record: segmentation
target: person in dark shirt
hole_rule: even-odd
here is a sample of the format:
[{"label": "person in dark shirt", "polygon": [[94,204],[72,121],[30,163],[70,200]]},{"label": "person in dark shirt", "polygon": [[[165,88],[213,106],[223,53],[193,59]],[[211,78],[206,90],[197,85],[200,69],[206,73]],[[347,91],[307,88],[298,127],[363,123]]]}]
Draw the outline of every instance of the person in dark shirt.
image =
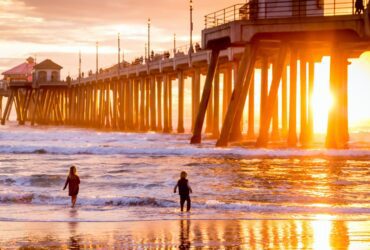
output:
[{"label": "person in dark shirt", "polygon": [[190,193],[192,193],[192,190],[189,184],[188,179],[186,179],[187,175],[188,174],[184,171],[182,171],[180,175],[180,178],[174,188],[174,193],[176,193],[177,188],[179,189],[180,201],[181,211],[183,211],[183,209],[185,201],[187,202],[187,212],[189,212],[191,207]]},{"label": "person in dark shirt", "polygon": [[355,5],[356,11],[355,9],[355,14],[359,14],[364,13],[364,9],[363,0],[357,0],[355,1]]},{"label": "person in dark shirt", "polygon": [[69,196],[71,196],[72,209],[74,207],[76,202],[79,189],[80,180],[77,174],[77,170],[75,166],[71,166],[70,169],[69,174],[65,183],[63,190],[65,190],[68,184],[69,190]]}]

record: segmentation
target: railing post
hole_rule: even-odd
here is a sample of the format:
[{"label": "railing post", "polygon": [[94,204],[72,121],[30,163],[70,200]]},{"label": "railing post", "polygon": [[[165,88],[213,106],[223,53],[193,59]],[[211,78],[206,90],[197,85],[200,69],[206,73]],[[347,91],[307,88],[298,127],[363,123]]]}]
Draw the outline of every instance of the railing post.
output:
[{"label": "railing post", "polygon": [[234,5],[234,22],[236,19],[236,5]]}]

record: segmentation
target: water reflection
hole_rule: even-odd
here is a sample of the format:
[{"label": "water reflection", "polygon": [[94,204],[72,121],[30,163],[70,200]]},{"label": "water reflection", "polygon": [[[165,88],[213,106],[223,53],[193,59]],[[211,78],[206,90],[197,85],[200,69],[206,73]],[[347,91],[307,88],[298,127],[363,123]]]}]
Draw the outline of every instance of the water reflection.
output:
[{"label": "water reflection", "polygon": [[[367,249],[370,243],[370,234],[368,230],[370,222],[366,221],[335,221],[320,215],[317,220],[293,220],[281,221],[277,220],[225,221],[203,221],[183,219],[176,221],[133,222],[113,223],[10,223],[0,222],[1,228],[7,228],[6,232],[0,236],[0,247],[5,246],[12,248],[39,248],[56,247],[73,249],[112,248],[120,248],[127,249],[137,248],[142,249],[177,248],[184,249],[205,247],[218,249],[224,248],[263,249],[312,249],[316,250],[353,249]],[[65,230],[69,228],[69,234],[65,234]]]},{"label": "water reflection", "polygon": [[191,245],[190,240],[190,229],[191,221],[186,219],[181,219],[180,222],[180,243],[179,248],[182,249],[189,249]]},{"label": "water reflection", "polygon": [[78,216],[78,210],[76,209],[70,209],[69,214],[70,214],[71,222],[68,223],[69,229],[70,238],[69,239],[69,244],[68,248],[71,249],[80,249],[80,247],[79,238],[77,234],[78,230],[78,222],[75,221],[75,220]]}]

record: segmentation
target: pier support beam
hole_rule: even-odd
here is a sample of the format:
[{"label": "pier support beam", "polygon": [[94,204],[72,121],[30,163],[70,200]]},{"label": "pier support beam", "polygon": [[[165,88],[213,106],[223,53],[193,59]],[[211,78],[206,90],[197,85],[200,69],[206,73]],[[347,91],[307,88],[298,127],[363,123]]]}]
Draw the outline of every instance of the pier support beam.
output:
[{"label": "pier support beam", "polygon": [[260,118],[260,124],[259,126],[261,129],[262,125],[262,118],[265,112],[265,108],[267,103],[268,89],[268,69],[269,67],[267,54],[262,56],[261,69],[261,85],[260,92],[260,115],[259,120]]},{"label": "pier support beam", "polygon": [[254,134],[254,100],[255,102],[254,95],[254,89],[255,83],[254,79],[254,75],[253,73],[249,89],[248,104],[248,130],[247,135],[248,139],[253,139],[255,135]]},{"label": "pier support beam", "polygon": [[178,74],[178,123],[177,132],[180,133],[184,133],[184,75],[182,71],[179,71]]},{"label": "pier support beam", "polygon": [[[230,132],[229,139],[229,141],[235,141],[239,140],[242,136],[243,126],[243,122],[241,118],[241,122],[233,125],[233,127]],[[239,61],[235,61],[233,64],[233,90],[234,90],[236,85],[237,85],[239,70],[240,63]],[[243,108],[244,110],[244,107]]]},{"label": "pier support beam", "polygon": [[232,90],[232,69],[229,65],[225,70],[223,76],[223,97],[222,116],[222,122],[224,121],[227,111],[231,96]]},{"label": "pier support beam", "polygon": [[257,140],[257,146],[267,146],[268,140],[268,134],[271,121],[274,110],[273,108],[277,101],[277,95],[283,70],[286,65],[286,59],[288,50],[286,44],[282,43],[281,46],[276,63],[276,67],[274,67],[272,81],[267,101],[267,103],[264,115],[262,118],[262,127],[261,125],[259,136]]},{"label": "pier support beam", "polygon": [[251,81],[254,70],[254,67],[258,48],[258,44],[248,44],[245,48],[241,59],[238,71],[237,80],[231,98],[230,102],[222,128],[220,137],[215,145],[219,147],[227,146],[230,136],[231,131],[238,127],[240,124],[246,98]]},{"label": "pier support beam", "polygon": [[150,78],[150,128],[152,131],[156,131],[156,78],[157,77],[153,76],[151,77]]},{"label": "pier support beam", "polygon": [[218,70],[217,70],[215,75],[214,84],[213,95],[214,93],[213,102],[214,100],[213,115],[212,136],[214,138],[218,138],[220,132],[219,131],[219,108],[220,90],[220,75]]},{"label": "pier support beam", "polygon": [[300,140],[301,146],[306,147],[307,145],[307,63],[306,59],[303,54],[302,56],[301,54],[300,61],[300,102],[301,100],[300,115],[301,120],[300,123]]},{"label": "pier support beam", "polygon": [[139,125],[140,131],[144,131],[146,130],[145,123],[145,79],[141,78],[140,79],[140,114],[139,118],[140,120],[140,127]]},{"label": "pier support beam", "polygon": [[211,93],[212,88],[212,84],[216,71],[219,59],[219,54],[220,50],[216,49],[214,49],[213,51],[212,49],[211,59],[206,78],[206,80],[198,113],[194,128],[193,137],[192,135],[191,142],[192,144],[201,142],[201,134],[205,115],[208,103]]},{"label": "pier support beam", "polygon": [[347,57],[344,53],[338,52],[334,52],[331,56],[330,67],[330,90],[333,97],[334,102],[331,109],[329,110],[328,119],[327,135],[326,140],[326,145],[328,148],[343,149],[348,147],[348,138],[349,140],[348,131],[348,82],[347,84],[348,76],[348,64]]},{"label": "pier support beam", "polygon": [[162,81],[163,77],[157,77],[157,130],[160,131],[162,130]]},{"label": "pier support beam", "polygon": [[308,108],[307,127],[307,140],[306,142],[308,146],[312,145],[314,137],[314,126],[313,115],[314,117],[313,108],[313,99],[314,87],[314,83],[315,65],[313,61],[309,61],[309,65],[308,84]]},{"label": "pier support beam", "polygon": [[[271,139],[276,141],[277,140],[279,139],[279,111],[278,109],[279,91],[278,89],[276,100],[274,104],[273,105],[273,109],[272,124]],[[275,61],[272,68],[273,74],[277,66]]]},{"label": "pier support beam", "polygon": [[281,94],[282,98],[282,102],[281,109],[282,107],[281,114],[281,119],[282,131],[281,129],[282,137],[285,138],[286,138],[288,129],[288,124],[287,105],[287,97],[288,99],[287,92],[287,67],[285,67],[283,71],[282,78],[282,89]]},{"label": "pier support beam", "polygon": [[296,119],[297,99],[297,51],[293,48],[292,50],[291,48],[290,59],[290,74],[289,81],[290,89],[289,98],[290,96],[289,105],[289,126],[288,137],[287,142],[289,147],[295,147],[297,143],[297,133],[296,129],[297,125],[296,126],[297,117]]},{"label": "pier support beam", "polygon": [[164,133],[168,133],[170,131],[169,128],[169,89],[168,87],[170,80],[171,82],[170,77],[169,75],[165,75],[164,78],[164,84],[163,88],[164,90],[163,105],[163,113],[164,111],[163,120],[164,118],[163,131]]}]

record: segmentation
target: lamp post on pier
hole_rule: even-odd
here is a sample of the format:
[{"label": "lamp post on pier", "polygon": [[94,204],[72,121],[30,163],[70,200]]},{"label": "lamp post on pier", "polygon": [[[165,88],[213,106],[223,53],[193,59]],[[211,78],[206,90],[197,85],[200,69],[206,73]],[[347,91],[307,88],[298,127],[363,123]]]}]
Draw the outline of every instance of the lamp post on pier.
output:
[{"label": "lamp post on pier", "polygon": [[81,80],[81,50],[79,50],[79,62],[78,77],[80,83]]},{"label": "lamp post on pier", "polygon": [[99,72],[98,67],[98,42],[96,42],[96,79],[97,77]]},{"label": "lamp post on pier", "polygon": [[121,52],[120,43],[120,33],[118,33],[118,55],[117,53],[118,57],[118,61],[117,70],[118,76],[120,73],[120,50]]},{"label": "lamp post on pier", "polygon": [[189,54],[190,54],[194,52],[193,47],[192,35],[193,31],[193,0],[190,0],[189,4],[190,6],[190,35]]},{"label": "lamp post on pier", "polygon": [[175,58],[176,50],[176,33],[174,33],[173,46],[173,50],[174,56]]},{"label": "lamp post on pier", "polygon": [[150,61],[150,52],[151,54],[150,49],[150,29],[151,21],[149,17],[148,20],[148,40],[147,44],[148,48],[147,53],[148,61]]}]

